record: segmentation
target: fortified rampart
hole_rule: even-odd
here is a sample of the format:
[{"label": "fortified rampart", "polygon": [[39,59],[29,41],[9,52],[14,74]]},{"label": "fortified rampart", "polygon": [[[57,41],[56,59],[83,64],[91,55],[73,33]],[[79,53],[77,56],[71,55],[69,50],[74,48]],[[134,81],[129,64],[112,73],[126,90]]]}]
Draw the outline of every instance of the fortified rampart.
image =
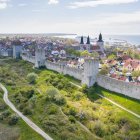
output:
[{"label": "fortified rampart", "polygon": [[48,69],[56,71],[65,75],[67,74],[74,77],[75,78],[79,80],[81,80],[82,84],[86,84],[90,87],[91,86],[96,82],[98,83],[98,85],[102,87],[111,91],[112,91],[128,96],[136,99],[140,99],[140,86],[129,83],[122,81],[117,80],[106,76],[100,75],[98,75],[99,61],[95,59],[86,59],[84,65],[84,70],[76,68],[72,68],[62,63],[55,63],[48,61],[44,59],[44,56],[39,57],[39,55],[36,57],[26,55],[22,55],[22,59],[26,61],[28,61],[36,65],[37,66],[44,66]]},{"label": "fortified rampart", "polygon": [[136,99],[140,99],[140,86],[138,85],[132,84],[134,83],[129,83],[122,81],[111,78],[107,76],[99,75],[97,77],[97,81],[98,85],[102,87],[111,91],[125,95]]},{"label": "fortified rampart", "polygon": [[75,78],[79,80],[82,80],[83,74],[83,70],[82,69],[74,68],[70,67],[60,63],[54,63],[46,60],[45,65],[47,69],[50,69],[56,71],[65,75],[67,74],[74,77]]},{"label": "fortified rampart", "polygon": [[22,59],[31,63],[35,64],[35,56],[33,56],[21,55]]}]

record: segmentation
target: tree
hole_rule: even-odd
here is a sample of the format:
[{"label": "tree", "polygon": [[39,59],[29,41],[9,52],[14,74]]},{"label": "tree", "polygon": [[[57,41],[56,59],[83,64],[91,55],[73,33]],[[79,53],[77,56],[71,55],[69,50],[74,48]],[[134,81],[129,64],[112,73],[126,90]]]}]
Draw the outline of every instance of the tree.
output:
[{"label": "tree", "polygon": [[133,77],[139,77],[140,75],[140,71],[136,70],[138,71],[133,71],[132,74]]},{"label": "tree", "polygon": [[80,57],[80,52],[76,50],[75,50],[72,48],[67,48],[66,51],[67,54],[77,56],[75,57]]},{"label": "tree", "polygon": [[103,66],[100,72],[98,72],[102,75],[107,75],[109,72],[109,67],[107,65],[103,65]]},{"label": "tree", "polygon": [[109,60],[114,60],[116,57],[116,55],[112,54],[111,53],[108,57]]},{"label": "tree", "polygon": [[38,78],[38,75],[34,73],[30,73],[27,75],[27,79],[30,84],[34,84],[35,83],[37,78]]},{"label": "tree", "polygon": [[90,56],[90,53],[86,50],[82,52],[81,51],[81,56],[86,57]]},{"label": "tree", "polygon": [[100,55],[96,52],[92,52],[91,54],[90,52],[90,57],[98,58],[99,56]]},{"label": "tree", "polygon": [[128,70],[127,69],[123,69],[122,72],[124,76],[126,74]]},{"label": "tree", "polygon": [[55,88],[51,87],[49,88],[48,88],[46,92],[47,94],[47,99],[51,99],[51,100],[55,98],[56,95],[59,95],[59,90]]}]

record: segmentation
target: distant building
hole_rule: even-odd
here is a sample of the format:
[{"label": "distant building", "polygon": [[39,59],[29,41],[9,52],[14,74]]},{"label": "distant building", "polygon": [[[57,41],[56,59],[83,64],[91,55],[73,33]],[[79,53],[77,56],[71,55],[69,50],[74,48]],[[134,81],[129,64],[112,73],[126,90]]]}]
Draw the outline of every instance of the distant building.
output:
[{"label": "distant building", "polygon": [[93,44],[91,43],[89,35],[87,38],[87,42],[85,44],[84,42],[84,38],[82,35],[80,42],[80,51],[88,50],[86,51],[90,52],[94,52],[94,51],[99,53],[100,56],[104,56],[105,55],[104,50],[105,52],[104,46],[104,42],[102,38],[102,34],[100,32],[98,40],[93,42]]}]

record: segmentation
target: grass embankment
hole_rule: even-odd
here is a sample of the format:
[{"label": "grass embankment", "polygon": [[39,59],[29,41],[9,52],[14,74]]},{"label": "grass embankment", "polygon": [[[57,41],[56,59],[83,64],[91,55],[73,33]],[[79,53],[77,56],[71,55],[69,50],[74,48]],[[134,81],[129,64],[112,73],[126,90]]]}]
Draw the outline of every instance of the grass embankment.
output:
[{"label": "grass embankment", "polygon": [[128,109],[140,115],[140,100],[138,100],[131,98],[127,96],[125,96],[121,94],[116,93],[111,91],[109,91],[101,87],[97,86],[96,88],[96,92],[112,100],[113,101],[114,101],[119,104]]},{"label": "grass embankment", "polygon": [[[4,70],[3,69],[0,77],[3,83],[6,84],[10,92],[10,98],[15,105],[20,110],[29,117],[41,127],[48,133],[56,140],[82,140],[105,139],[112,139],[116,140],[129,139],[140,139],[140,120],[128,113],[124,111],[113,105],[107,101],[99,97],[96,93],[97,91],[95,87],[89,89],[83,88],[81,90],[77,88],[70,83],[71,77],[70,79],[52,71],[44,70],[33,70],[31,65],[27,62],[21,61],[7,60],[9,61],[4,61],[2,65]],[[35,84],[29,84],[26,78],[29,73],[34,72],[39,75]],[[91,133],[87,132],[77,121],[81,122]],[[6,79],[3,78],[6,77]],[[78,83],[78,81],[75,82]]]}]

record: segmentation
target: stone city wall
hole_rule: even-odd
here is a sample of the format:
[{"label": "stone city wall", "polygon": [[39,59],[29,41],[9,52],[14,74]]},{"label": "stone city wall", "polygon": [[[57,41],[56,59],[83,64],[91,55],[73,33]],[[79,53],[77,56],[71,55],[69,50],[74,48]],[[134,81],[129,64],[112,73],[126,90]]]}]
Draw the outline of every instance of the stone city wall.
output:
[{"label": "stone city wall", "polygon": [[46,68],[52,70],[56,71],[65,75],[67,74],[74,77],[75,78],[79,80],[82,80],[83,70],[75,68],[72,68],[62,64],[50,62],[51,61],[46,61],[45,64]]},{"label": "stone city wall", "polygon": [[140,86],[138,85],[134,85],[133,83],[129,83],[122,81],[111,78],[106,76],[100,75],[98,75],[97,80],[98,85],[102,87],[111,91],[112,91],[128,96],[136,99],[140,99]]},{"label": "stone city wall", "polygon": [[33,56],[21,55],[22,59],[31,63],[35,64],[35,56]]}]

